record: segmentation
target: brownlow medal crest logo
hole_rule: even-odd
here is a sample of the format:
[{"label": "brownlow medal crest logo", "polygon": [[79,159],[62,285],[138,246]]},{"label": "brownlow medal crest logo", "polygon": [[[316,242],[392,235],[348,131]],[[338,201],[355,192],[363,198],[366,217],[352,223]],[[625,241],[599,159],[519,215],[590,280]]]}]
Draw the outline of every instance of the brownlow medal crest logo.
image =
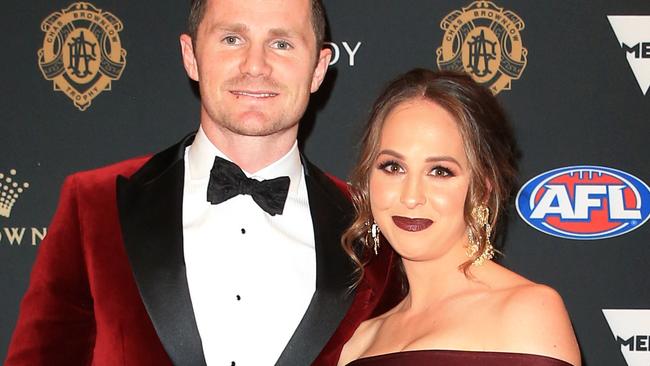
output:
[{"label": "brownlow medal crest logo", "polygon": [[511,80],[520,78],[527,63],[527,49],[523,47],[520,33],[525,27],[524,23],[520,17],[511,11],[499,7],[490,1],[476,1],[461,10],[455,10],[446,16],[441,22],[440,26],[445,32],[442,44],[437,50],[437,64],[439,69],[466,72],[477,82],[489,88],[493,94],[497,94],[502,90],[511,90]]},{"label": "brownlow medal crest logo", "polygon": [[111,81],[119,79],[126,65],[126,50],[122,49],[119,33],[123,28],[122,22],[109,12],[100,10],[88,2],[77,2],[62,10],[49,15],[41,24],[41,28],[45,35],[43,46],[38,52],[38,58],[39,66],[45,78],[53,81],[54,89],[65,93],[79,110],[84,111],[91,105],[91,101],[104,90],[111,90]]}]

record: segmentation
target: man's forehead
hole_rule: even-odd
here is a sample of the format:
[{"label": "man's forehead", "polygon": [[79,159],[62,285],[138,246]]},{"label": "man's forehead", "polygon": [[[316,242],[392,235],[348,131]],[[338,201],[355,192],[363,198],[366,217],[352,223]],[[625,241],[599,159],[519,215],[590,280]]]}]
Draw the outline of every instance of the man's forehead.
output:
[{"label": "man's forehead", "polygon": [[286,17],[297,19],[309,19],[311,15],[311,0],[207,0],[205,13],[215,15],[230,13],[237,13],[251,14],[251,13],[283,15]]},{"label": "man's forehead", "polygon": [[311,19],[311,0],[209,0],[205,12],[202,22],[209,32],[216,30],[227,30],[235,32],[249,32],[254,28],[256,32],[261,29],[265,32],[279,36],[300,36],[306,31],[312,32]]}]

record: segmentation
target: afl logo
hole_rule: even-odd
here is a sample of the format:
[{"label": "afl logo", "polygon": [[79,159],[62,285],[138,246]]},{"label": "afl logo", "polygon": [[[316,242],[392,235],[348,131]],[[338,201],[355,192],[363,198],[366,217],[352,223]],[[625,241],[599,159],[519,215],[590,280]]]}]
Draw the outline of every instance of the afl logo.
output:
[{"label": "afl logo", "polygon": [[585,240],[605,239],[627,233],[641,226],[650,216],[650,188],[641,180],[625,172],[611,168],[595,166],[573,166],[548,171],[533,178],[522,187],[516,198],[516,208],[523,220],[538,230],[548,234],[568,239]]}]

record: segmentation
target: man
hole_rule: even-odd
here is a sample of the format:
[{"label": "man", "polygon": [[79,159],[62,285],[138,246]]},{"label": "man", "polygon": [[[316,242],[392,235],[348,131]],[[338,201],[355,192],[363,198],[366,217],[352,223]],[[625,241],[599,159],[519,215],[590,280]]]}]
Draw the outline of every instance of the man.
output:
[{"label": "man", "polygon": [[162,365],[172,363],[178,365],[299,365],[335,363],[342,346],[362,320],[371,315],[386,284],[390,258],[386,248],[368,269],[365,281],[351,294],[352,265],[339,245],[340,235],[350,221],[352,209],[342,189],[299,154],[296,142],[299,121],[305,110],[311,93],[318,89],[329,65],[330,51],[322,48],[325,21],[321,5],[315,0],[194,0],[190,16],[190,34],[180,37],[184,65],[189,77],[198,82],[201,94],[200,129],[178,144],[150,158],[135,159],[69,177],[64,185],[60,205],[39,252],[9,351],[7,365]]}]

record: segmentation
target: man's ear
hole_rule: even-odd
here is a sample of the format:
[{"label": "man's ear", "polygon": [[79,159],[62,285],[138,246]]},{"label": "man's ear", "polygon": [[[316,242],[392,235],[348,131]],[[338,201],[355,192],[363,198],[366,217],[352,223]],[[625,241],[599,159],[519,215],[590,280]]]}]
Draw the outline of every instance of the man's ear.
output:
[{"label": "man's ear", "polygon": [[191,37],[187,34],[180,34],[180,43],[183,61],[184,67],[189,78],[195,81],[199,82],[199,77],[197,64],[196,59],[194,52],[194,46]]},{"label": "man's ear", "polygon": [[331,49],[325,47],[320,50],[312,79],[311,86],[311,93],[316,92],[319,88],[323,81],[329,65],[331,59],[332,53]]}]

